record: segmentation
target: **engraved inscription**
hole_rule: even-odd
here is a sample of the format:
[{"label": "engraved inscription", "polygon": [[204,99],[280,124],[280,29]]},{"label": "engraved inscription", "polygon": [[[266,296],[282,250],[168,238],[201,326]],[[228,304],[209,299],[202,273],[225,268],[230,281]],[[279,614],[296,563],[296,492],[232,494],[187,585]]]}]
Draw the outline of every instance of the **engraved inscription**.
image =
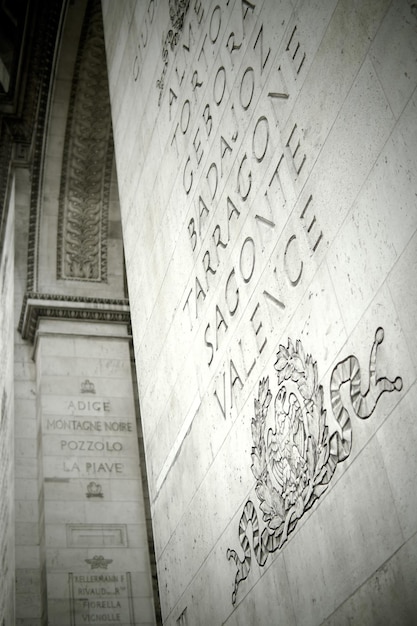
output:
[{"label": "engraved inscription", "polygon": [[109,564],[110,564],[114,561],[111,559],[107,559],[105,558],[101,555],[97,555],[90,559],[85,559],[86,563],[91,566],[91,569],[107,569]]},{"label": "engraved inscription", "polygon": [[[68,576],[70,595],[70,602],[71,624],[78,626],[85,624],[105,623],[110,624],[132,625],[136,624],[134,611],[131,576],[130,572],[120,573],[106,571],[102,573],[75,574],[71,572]],[[96,562],[102,561],[103,557],[96,556]]]},{"label": "engraved inscription", "polygon": [[[113,407],[110,401],[96,396],[94,384],[87,379],[81,384],[81,392],[84,397],[64,400],[67,417],[56,417],[44,416],[44,423],[45,434],[50,435],[46,440],[51,455],[60,465],[64,476],[93,478],[97,477],[108,478],[120,476],[133,469],[135,463],[129,452],[131,445],[130,439],[126,436],[134,432],[134,423],[125,419],[112,417]],[[87,498],[104,498],[102,486],[90,479],[86,494]],[[94,399],[87,399],[88,394],[94,395]]]},{"label": "engraved inscription", "polygon": [[[311,193],[297,215],[294,211],[302,187],[297,178],[307,169],[308,155],[303,145],[302,125],[297,119],[283,134],[275,103],[291,99],[290,86],[295,80],[285,75],[290,65],[298,76],[306,65],[306,53],[296,24],[292,27],[280,58],[274,60],[265,25],[257,20],[258,9],[255,3],[241,2],[239,21],[225,25],[219,4],[207,16],[200,53],[194,49],[198,86],[204,85],[203,74],[198,68],[204,64],[206,75],[211,58],[210,81],[205,92],[195,84],[191,98],[182,77],[177,86],[170,85],[171,96],[166,102],[168,118],[173,124],[171,144],[177,158],[183,155],[181,176],[184,195],[191,207],[186,227],[186,234],[195,263],[195,274],[189,281],[181,306],[192,333],[197,328],[205,349],[207,367],[215,371],[212,393],[224,419],[236,405],[236,399],[251,376],[271,332],[267,319],[285,310],[292,290],[300,288],[312,255],[324,248],[324,235]],[[247,330],[234,340],[222,364],[219,360],[239,321]],[[246,312],[248,285],[260,291],[254,307]],[[265,89],[265,102],[259,102],[259,95],[273,62],[276,69],[271,72],[272,89]],[[216,61],[221,34],[229,56]],[[258,286],[258,280],[269,263],[273,278]],[[244,63],[246,38],[250,38],[251,62]],[[282,230],[290,214],[293,230],[283,235]],[[194,44],[200,25],[191,19]],[[208,159],[207,140],[214,138]],[[244,136],[251,140],[242,144]],[[255,202],[261,195],[263,203]],[[238,251],[231,257],[231,249]],[[279,239],[279,246],[272,246]]]}]

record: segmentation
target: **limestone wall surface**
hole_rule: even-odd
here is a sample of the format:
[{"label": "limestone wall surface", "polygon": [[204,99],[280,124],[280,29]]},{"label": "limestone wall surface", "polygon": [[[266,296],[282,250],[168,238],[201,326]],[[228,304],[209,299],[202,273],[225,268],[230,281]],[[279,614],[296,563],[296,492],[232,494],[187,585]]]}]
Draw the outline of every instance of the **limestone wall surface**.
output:
[{"label": "limestone wall surface", "polygon": [[43,508],[43,475],[40,430],[40,422],[37,415],[36,368],[33,358],[33,345],[24,340],[18,330],[19,320],[23,298],[26,290],[30,195],[30,178],[28,169],[17,167],[15,171],[16,192],[15,215],[14,302],[14,418],[15,526],[15,579],[16,583],[15,608],[15,626],[39,626],[45,622],[47,613],[46,600],[46,565]]},{"label": "limestone wall surface", "polygon": [[58,54],[46,137],[39,214],[39,238],[37,254],[31,263],[34,267],[31,290],[46,294],[100,298],[124,298],[123,257],[117,185],[113,160],[113,148],[100,9],[100,3],[81,0],[76,5],[70,4],[66,12]]},{"label": "limestone wall surface", "polygon": [[414,479],[417,467],[416,379],[417,159],[417,19],[414,3],[404,1],[291,0],[250,2],[246,0],[114,2],[102,1],[124,245],[163,619],[168,624],[408,624],[417,613],[417,503]]},{"label": "limestone wall surface", "polygon": [[14,184],[11,184],[9,207],[5,237],[0,259],[0,280],[1,298],[3,305],[0,310],[0,462],[0,624],[14,623],[14,564],[15,560],[14,547],[14,483],[15,477],[13,465],[14,447],[13,442],[14,430],[13,365],[13,281],[14,259],[14,238],[13,233],[15,196]]}]

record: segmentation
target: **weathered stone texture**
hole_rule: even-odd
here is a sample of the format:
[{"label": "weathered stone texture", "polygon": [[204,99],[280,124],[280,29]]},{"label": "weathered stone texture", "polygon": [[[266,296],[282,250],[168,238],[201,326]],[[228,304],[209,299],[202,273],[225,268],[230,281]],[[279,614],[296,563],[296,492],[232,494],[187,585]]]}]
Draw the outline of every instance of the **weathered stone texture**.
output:
[{"label": "weathered stone texture", "polygon": [[[412,419],[415,404],[416,268],[417,121],[416,16],[412,2],[285,1],[147,2],[116,3],[103,0],[103,9],[109,82],[126,263],[163,618],[165,624],[336,624],[359,620],[362,624],[407,623],[416,612],[414,555],[417,520],[413,484],[416,468],[416,435]],[[284,429],[291,451],[282,448]]]},{"label": "weathered stone texture", "polygon": [[47,582],[48,624],[59,626],[97,622],[154,624],[154,608],[152,594],[147,535],[136,428],[136,415],[132,385],[129,344],[125,326],[51,320],[42,320],[39,326],[35,356],[37,375],[37,410],[40,423],[44,487],[45,547]]},{"label": "weathered stone texture", "polygon": [[14,322],[14,386],[15,408],[14,414],[15,434],[15,535],[16,557],[15,569],[16,591],[15,599],[16,613],[16,623],[25,626],[39,626],[44,622],[46,614],[46,588],[43,519],[43,481],[40,442],[40,428],[36,408],[36,369],[33,360],[33,346],[24,341],[17,329],[23,295],[26,290],[29,210],[30,204],[30,183],[28,171],[20,167],[16,172],[15,237],[15,270],[14,279],[15,299]]},{"label": "weathered stone texture", "polygon": [[13,386],[13,308],[14,234],[14,211],[15,197],[13,184],[10,194],[8,216],[5,232],[5,243],[1,252],[0,261],[0,289],[2,306],[0,308],[0,623],[9,624],[14,623],[14,566],[15,562],[14,543],[15,538],[14,521],[14,493],[15,475],[13,463],[14,451],[14,409]]}]

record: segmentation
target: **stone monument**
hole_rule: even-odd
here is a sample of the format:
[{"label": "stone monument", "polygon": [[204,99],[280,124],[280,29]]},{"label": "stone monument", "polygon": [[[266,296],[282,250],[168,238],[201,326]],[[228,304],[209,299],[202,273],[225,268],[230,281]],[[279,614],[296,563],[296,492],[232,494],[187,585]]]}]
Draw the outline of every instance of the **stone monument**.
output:
[{"label": "stone monument", "polygon": [[128,282],[163,619],[165,624],[292,624],[408,622],[415,613],[417,501],[413,487],[416,463],[413,407],[415,403],[416,227],[416,12],[412,2],[326,2],[151,1],[121,5],[104,0],[103,9],[110,92]]},{"label": "stone monument", "polygon": [[416,493],[417,313],[417,9],[412,0],[74,0],[31,0],[0,5],[0,623],[5,626],[76,626],[101,623],[110,626],[200,626],[413,624],[417,613],[417,497]]}]

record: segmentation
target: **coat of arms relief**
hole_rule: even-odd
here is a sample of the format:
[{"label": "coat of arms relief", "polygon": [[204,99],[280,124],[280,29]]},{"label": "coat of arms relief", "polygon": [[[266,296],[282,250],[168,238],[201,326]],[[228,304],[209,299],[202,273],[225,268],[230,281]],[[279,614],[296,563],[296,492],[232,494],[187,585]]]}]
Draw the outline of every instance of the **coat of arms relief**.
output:
[{"label": "coat of arms relief", "polygon": [[[383,393],[402,390],[402,380],[399,376],[393,381],[377,375],[378,347],[384,339],[384,331],[380,326],[376,331],[370,355],[368,389],[362,393],[360,368],[357,357],[351,355],[336,365],[330,377],[330,393],[331,409],[337,424],[337,429],[330,433],[324,401],[323,386],[318,384],[317,364],[310,354],[306,355],[300,341],[288,340],[287,346],[280,345],[275,364],[277,379],[277,391],[274,398],[268,376],[260,380],[251,425],[253,445],[251,470],[256,480],[255,491],[265,527],[261,530],[256,507],[250,498],[245,504],[239,523],[239,539],[243,554],[242,560],[235,550],[227,549],[227,558],[235,561],[237,568],[231,602],[236,603],[239,584],[246,579],[250,571],[252,558],[251,543],[257,563],[261,566],[265,565],[269,554],[282,547],[302,516],[326,490],[338,464],[350,455],[352,444],[352,414],[361,419],[370,417]],[[351,406],[347,408],[343,403],[341,389],[346,382],[349,386]]]}]

